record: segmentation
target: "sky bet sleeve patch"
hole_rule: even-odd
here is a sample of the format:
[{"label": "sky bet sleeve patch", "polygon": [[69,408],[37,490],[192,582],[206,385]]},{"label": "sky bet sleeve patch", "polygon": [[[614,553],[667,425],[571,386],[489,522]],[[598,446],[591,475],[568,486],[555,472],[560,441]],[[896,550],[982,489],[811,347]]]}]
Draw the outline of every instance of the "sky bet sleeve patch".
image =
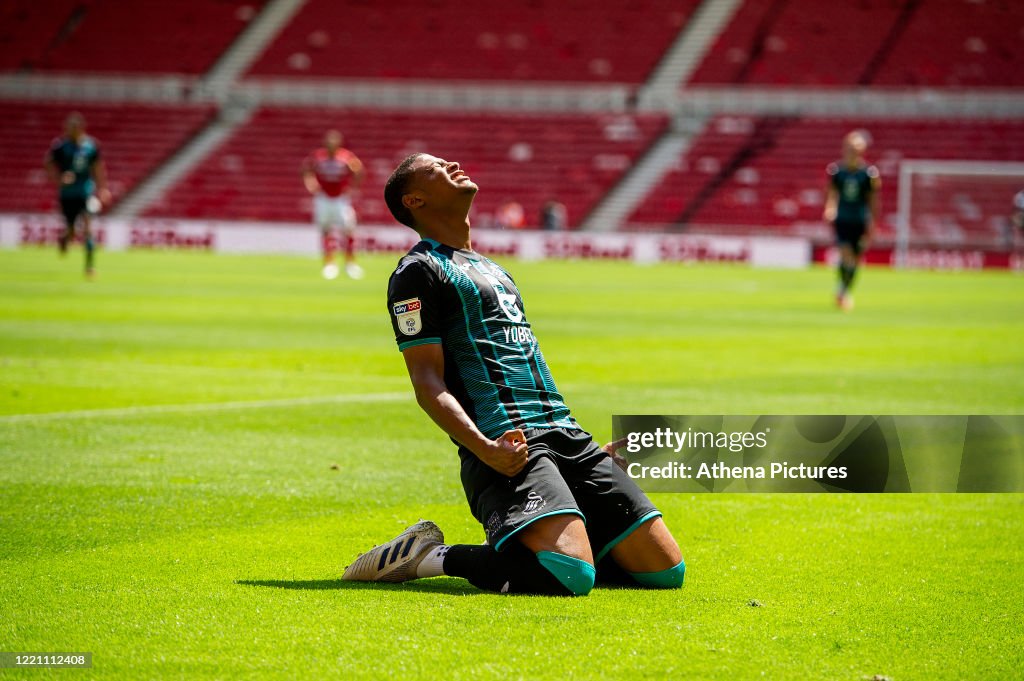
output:
[{"label": "sky bet sleeve patch", "polygon": [[390,319],[399,351],[403,351],[410,347],[427,343],[441,343],[442,331],[441,317],[444,307],[441,297],[442,291],[436,275],[429,262],[415,255],[407,255],[401,262],[389,281],[387,302]]},{"label": "sky bet sleeve patch", "polygon": [[419,333],[422,328],[421,314],[422,304],[419,298],[414,298],[397,302],[393,304],[393,313],[396,318],[397,327],[399,331],[405,335],[413,336]]}]

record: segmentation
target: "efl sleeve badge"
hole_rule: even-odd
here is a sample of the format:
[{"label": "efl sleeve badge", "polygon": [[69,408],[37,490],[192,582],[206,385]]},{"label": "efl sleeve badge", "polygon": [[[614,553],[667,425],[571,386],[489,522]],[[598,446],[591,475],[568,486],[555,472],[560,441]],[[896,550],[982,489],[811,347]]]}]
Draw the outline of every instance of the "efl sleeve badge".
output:
[{"label": "efl sleeve badge", "polygon": [[417,335],[422,329],[421,312],[422,304],[418,297],[407,300],[398,302],[393,305],[393,313],[396,318],[398,328],[404,335],[411,336]]}]

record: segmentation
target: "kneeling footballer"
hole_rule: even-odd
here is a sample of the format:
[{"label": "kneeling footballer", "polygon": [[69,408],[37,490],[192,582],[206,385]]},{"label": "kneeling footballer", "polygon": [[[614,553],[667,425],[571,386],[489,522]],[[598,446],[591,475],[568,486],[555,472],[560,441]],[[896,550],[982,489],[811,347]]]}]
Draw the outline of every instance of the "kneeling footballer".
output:
[{"label": "kneeling footballer", "polygon": [[584,595],[599,581],[653,588],[680,588],[686,570],[678,545],[652,502],[573,418],[554,382],[526,316],[524,304],[513,278],[497,264],[472,250],[468,213],[479,188],[457,163],[420,153],[406,158],[391,175],[385,189],[385,200],[396,220],[414,229],[423,239],[402,258],[389,281],[388,304],[398,346],[405,360],[418,404],[459,447],[462,483],[472,512],[487,533],[486,545],[448,545],[436,524],[422,520],[394,539],[361,555],[343,574],[345,580],[395,582],[445,575],[462,577],[481,589],[505,593]]}]

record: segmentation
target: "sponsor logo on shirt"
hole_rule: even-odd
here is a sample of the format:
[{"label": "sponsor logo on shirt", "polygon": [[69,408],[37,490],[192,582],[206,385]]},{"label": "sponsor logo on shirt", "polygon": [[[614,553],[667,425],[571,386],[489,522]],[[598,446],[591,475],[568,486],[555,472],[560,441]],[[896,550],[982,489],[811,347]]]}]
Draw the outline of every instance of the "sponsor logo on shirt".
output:
[{"label": "sponsor logo on shirt", "polygon": [[403,335],[413,336],[417,334],[422,330],[421,314],[422,304],[419,298],[414,298],[403,301],[397,302],[393,304],[393,312],[396,318],[398,328]]},{"label": "sponsor logo on shirt", "polygon": [[527,500],[523,507],[522,512],[523,515],[531,515],[541,510],[547,503],[541,495],[534,491],[530,491],[527,496]]},{"label": "sponsor logo on shirt", "polygon": [[412,299],[396,303],[393,307],[395,316],[418,311],[421,309],[421,301],[417,298]]}]

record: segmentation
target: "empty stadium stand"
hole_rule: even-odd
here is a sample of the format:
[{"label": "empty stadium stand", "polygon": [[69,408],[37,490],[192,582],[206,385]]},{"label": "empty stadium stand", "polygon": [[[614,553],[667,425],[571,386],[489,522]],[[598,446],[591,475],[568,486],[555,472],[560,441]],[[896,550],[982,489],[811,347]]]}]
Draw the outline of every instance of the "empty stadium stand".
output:
[{"label": "empty stadium stand", "polygon": [[290,108],[263,108],[148,212],[160,216],[297,221],[310,220],[310,199],[299,178],[300,162],[321,141],[324,131],[335,126],[346,134],[346,143],[367,165],[368,177],[356,207],[363,222],[393,224],[382,198],[383,185],[397,162],[410,153],[424,151],[461,162],[481,188],[474,207],[478,224],[486,225],[500,203],[513,199],[523,205],[529,223],[534,225],[543,202],[555,196],[567,206],[570,226],[578,225],[585,215],[664,129],[668,119],[663,116],[557,114],[553,115],[481,114],[371,110],[317,110]]},{"label": "empty stadium stand", "polygon": [[[7,0],[0,4],[0,110],[7,124],[0,136],[6,162],[0,173],[0,211],[53,211],[54,192],[41,171],[41,157],[70,109],[82,110],[104,147],[117,197],[150,178],[115,214],[305,222],[311,204],[298,177],[299,164],[328,128],[339,127],[368,166],[369,178],[357,205],[362,222],[392,224],[380,191],[393,165],[408,152],[424,150],[462,161],[483,188],[475,206],[475,225],[488,226],[498,206],[511,198],[523,204],[528,223],[534,223],[542,203],[553,196],[567,205],[570,226],[576,229],[656,142],[657,169],[620,186],[619,213],[597,226],[600,210],[586,228],[614,229],[627,212],[627,229],[759,230],[827,237],[820,217],[824,166],[838,155],[839,138],[850,128],[867,127],[876,139],[870,155],[883,172],[884,236],[891,235],[900,159],[1024,160],[1024,3],[1007,0],[859,0],[828,4],[810,0],[738,0],[711,6],[699,0],[629,0],[595,5],[592,0],[525,0],[497,5],[446,0],[397,0],[385,6],[368,0]],[[920,228],[952,240],[995,237],[995,214],[1004,210],[1000,191],[947,184],[934,189],[933,215]],[[679,41],[672,55],[690,49],[688,66],[700,63],[686,88],[685,75],[651,78],[654,71],[676,73],[665,56],[677,38],[697,31],[717,9],[721,20],[700,36]],[[686,143],[687,150],[668,174],[660,172]],[[75,104],[33,103],[33,97],[65,99]]]},{"label": "empty stadium stand", "polygon": [[4,162],[0,166],[0,211],[21,211],[50,212],[56,209],[56,191],[43,170],[44,156],[54,138],[62,133],[64,119],[74,109],[85,115],[89,134],[99,140],[107,166],[115,202],[179,148],[215,114],[212,107],[78,104],[74,105],[0,101],[0,117],[6,124],[0,128],[0,146],[4,151]]},{"label": "empty stadium stand", "polygon": [[697,7],[699,0],[634,0],[596,5],[590,0],[540,0],[512,3],[470,3],[453,0],[397,0],[384,4],[355,0],[309,0],[249,72],[255,76],[307,76],[344,78],[559,81],[642,83]]},{"label": "empty stadium stand", "polygon": [[211,67],[267,0],[133,0],[126,2],[119,0],[5,0],[0,6],[0,70],[15,71],[200,74]]},{"label": "empty stadium stand", "polygon": [[47,51],[53,43],[57,41],[62,28],[67,22],[77,4],[77,0],[55,0],[45,3],[28,0],[11,0],[0,4],[0,71],[28,70],[43,60]]},{"label": "empty stadium stand", "polygon": [[[814,237],[828,236],[821,220],[827,163],[838,159],[841,138],[848,130],[866,128],[874,140],[868,160],[878,166],[883,178],[881,238],[892,238],[897,200],[899,163],[904,159],[1013,161],[1024,158],[1024,121],[882,120],[720,116],[712,121],[672,172],[668,173],[628,220],[635,229],[677,223],[700,225],[701,231],[800,233]],[[958,196],[951,190],[942,210],[948,212],[931,221],[963,240],[990,240],[1001,236],[995,216],[1007,215],[1012,197],[983,192],[981,182],[967,194]]]},{"label": "empty stadium stand", "polygon": [[1024,4],[1002,0],[860,0],[856,2],[823,3],[812,0],[746,0],[726,29],[720,35],[689,82],[694,85],[739,84],[822,86],[851,85],[933,86],[1024,86],[1024,44],[1020,32],[1024,22]]},{"label": "empty stadium stand", "polygon": [[917,6],[906,26],[871,80],[871,84],[887,86],[948,86],[965,87],[1024,86],[1024,3],[1007,0],[962,0],[955,2],[936,0],[923,0]]}]

